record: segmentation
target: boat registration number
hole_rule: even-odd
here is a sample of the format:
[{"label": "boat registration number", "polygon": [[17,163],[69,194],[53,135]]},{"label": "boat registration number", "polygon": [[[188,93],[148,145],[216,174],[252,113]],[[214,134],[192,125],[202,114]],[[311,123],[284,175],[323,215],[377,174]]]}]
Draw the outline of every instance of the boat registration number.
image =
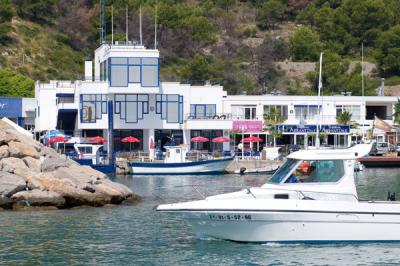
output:
[{"label": "boat registration number", "polygon": [[217,214],[210,214],[209,216],[210,220],[218,220],[222,221],[223,220],[232,220],[236,221],[243,220],[250,220],[252,219],[251,215],[247,214],[248,215],[234,214],[219,215]]}]

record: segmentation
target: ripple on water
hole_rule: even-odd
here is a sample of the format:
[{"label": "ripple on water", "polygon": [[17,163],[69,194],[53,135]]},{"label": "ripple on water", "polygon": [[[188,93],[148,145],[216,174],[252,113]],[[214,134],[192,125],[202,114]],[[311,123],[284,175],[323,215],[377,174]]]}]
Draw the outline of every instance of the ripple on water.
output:
[{"label": "ripple on water", "polygon": [[[320,245],[269,243],[265,244],[242,244],[209,238],[197,239],[190,227],[181,220],[173,216],[157,213],[152,208],[159,203],[196,199],[203,197],[187,185],[196,184],[201,194],[210,195],[236,190],[241,185],[261,185],[267,178],[261,175],[245,176],[223,175],[225,176],[157,176],[135,177],[116,177],[117,181],[129,186],[134,192],[144,197],[143,202],[132,206],[121,206],[114,208],[90,208],[56,211],[30,212],[1,212],[0,217],[2,228],[0,236],[0,265],[28,264],[71,265],[85,264],[94,265],[273,265],[393,265],[400,263],[400,244],[342,244]],[[392,191],[400,192],[400,172],[383,169],[368,169],[357,178],[361,197],[385,198],[388,188]]]}]

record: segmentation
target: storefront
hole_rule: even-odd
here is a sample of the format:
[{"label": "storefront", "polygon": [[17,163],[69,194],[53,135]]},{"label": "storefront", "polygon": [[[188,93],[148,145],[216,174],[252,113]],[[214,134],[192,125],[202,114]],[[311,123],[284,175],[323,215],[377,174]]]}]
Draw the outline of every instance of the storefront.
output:
[{"label": "storefront", "polygon": [[[315,146],[317,129],[317,125],[306,125],[302,126],[298,125],[277,125],[274,130],[281,132],[285,140],[289,140],[291,142],[283,144],[293,144],[301,146],[305,148],[308,146]],[[321,125],[319,129],[320,137],[320,141],[321,145],[324,145],[338,147],[345,147],[349,146],[350,125]],[[285,136],[290,136],[290,138],[285,138]]]}]

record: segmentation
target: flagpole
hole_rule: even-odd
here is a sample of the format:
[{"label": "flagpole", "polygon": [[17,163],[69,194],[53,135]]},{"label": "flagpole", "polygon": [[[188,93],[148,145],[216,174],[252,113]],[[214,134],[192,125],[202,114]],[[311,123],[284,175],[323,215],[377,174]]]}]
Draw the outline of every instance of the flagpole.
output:
[{"label": "flagpole", "polygon": [[[321,120],[320,122],[321,117],[320,112],[320,105],[318,102],[318,115],[316,133],[316,137],[315,144],[316,148],[319,148],[320,146],[320,142],[319,138],[320,132],[320,126]],[[322,64],[323,54],[321,51],[320,58],[319,74],[318,93],[318,98],[322,97],[321,96],[322,82]],[[322,103],[322,98],[321,100],[321,105]]]}]

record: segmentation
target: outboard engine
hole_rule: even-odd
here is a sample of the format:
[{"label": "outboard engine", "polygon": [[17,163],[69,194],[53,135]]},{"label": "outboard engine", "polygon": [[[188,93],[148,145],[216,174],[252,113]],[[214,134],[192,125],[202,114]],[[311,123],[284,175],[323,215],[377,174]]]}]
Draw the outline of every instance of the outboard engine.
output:
[{"label": "outboard engine", "polygon": [[240,170],[240,174],[243,175],[245,173],[246,169],[246,167],[241,167]]},{"label": "outboard engine", "polygon": [[396,200],[395,197],[395,192],[391,193],[392,192],[388,191],[387,201],[395,201]]}]

